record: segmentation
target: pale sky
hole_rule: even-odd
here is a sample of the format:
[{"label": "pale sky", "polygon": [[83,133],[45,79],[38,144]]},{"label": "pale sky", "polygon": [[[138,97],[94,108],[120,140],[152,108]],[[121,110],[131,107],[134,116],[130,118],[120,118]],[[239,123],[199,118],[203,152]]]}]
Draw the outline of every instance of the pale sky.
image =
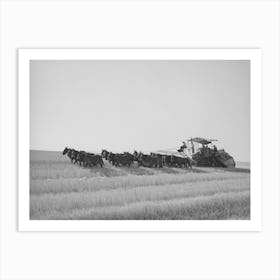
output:
[{"label": "pale sky", "polygon": [[30,149],[61,151],[66,146],[81,150],[100,152],[103,148],[117,152],[139,150],[147,152],[178,147],[190,137],[205,137],[219,139],[216,143],[218,149],[223,148],[233,156],[236,161],[250,161],[250,62],[246,60],[239,61],[211,60],[192,61],[188,60],[172,61],[89,61],[51,61],[35,60],[30,62]]}]

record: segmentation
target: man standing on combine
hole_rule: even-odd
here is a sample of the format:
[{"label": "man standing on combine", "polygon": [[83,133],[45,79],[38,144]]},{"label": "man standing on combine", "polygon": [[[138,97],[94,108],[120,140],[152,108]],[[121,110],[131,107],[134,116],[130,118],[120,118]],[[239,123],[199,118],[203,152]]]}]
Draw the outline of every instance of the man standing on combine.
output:
[{"label": "man standing on combine", "polygon": [[176,151],[180,152],[184,152],[184,151],[187,147],[186,143],[183,141],[183,145]]}]

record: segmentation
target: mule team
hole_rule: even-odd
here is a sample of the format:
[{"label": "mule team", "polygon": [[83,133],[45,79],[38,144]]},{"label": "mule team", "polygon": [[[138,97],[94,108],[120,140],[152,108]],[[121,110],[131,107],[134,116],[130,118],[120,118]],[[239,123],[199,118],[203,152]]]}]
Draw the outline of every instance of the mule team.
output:
[{"label": "mule team", "polygon": [[99,165],[102,167],[103,167],[104,163],[101,156],[96,154],[90,153],[88,153],[84,151],[78,151],[74,149],[71,149],[67,147],[63,150],[63,155],[67,155],[70,158],[71,162],[72,163],[77,164],[84,167],[93,167]]},{"label": "mule team", "polygon": [[97,154],[90,153],[83,151],[79,151],[66,147],[63,152],[63,155],[67,155],[70,159],[72,164],[76,164],[80,166],[91,168],[97,166],[103,167],[104,163],[103,159],[109,161],[113,166],[118,167],[124,166],[125,167],[130,167],[135,161],[138,162],[138,166],[149,167],[155,167],[162,168],[163,166],[172,167],[179,167],[192,168],[191,161],[188,157],[180,157],[173,155],[164,155],[155,153],[145,154],[136,151],[132,154],[128,152],[120,153],[113,153],[106,150],[102,150],[101,155]]}]

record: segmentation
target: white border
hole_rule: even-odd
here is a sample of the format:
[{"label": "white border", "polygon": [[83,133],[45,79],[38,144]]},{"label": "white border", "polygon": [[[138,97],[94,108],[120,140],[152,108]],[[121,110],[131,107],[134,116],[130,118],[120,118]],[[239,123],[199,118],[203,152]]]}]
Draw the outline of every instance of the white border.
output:
[{"label": "white border", "polygon": [[[19,135],[18,150],[19,154],[18,167],[19,177],[18,182],[18,230],[21,231],[261,231],[262,227],[262,156],[260,150],[262,146],[262,96],[261,49],[182,49],[177,49],[18,49],[18,92],[19,104],[18,125]],[[29,103],[29,72],[30,60],[37,60],[43,60],[145,60],[220,60],[250,60],[251,64],[251,219],[239,221],[232,220],[228,221],[195,221],[191,220],[177,221],[123,221],[67,220],[60,221],[56,220],[42,220],[38,221],[29,219]]]}]

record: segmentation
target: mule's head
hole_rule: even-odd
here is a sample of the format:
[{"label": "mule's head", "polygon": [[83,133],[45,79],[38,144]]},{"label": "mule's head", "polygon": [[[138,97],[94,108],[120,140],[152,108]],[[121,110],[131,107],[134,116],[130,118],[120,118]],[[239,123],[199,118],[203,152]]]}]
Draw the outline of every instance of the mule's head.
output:
[{"label": "mule's head", "polygon": [[66,146],[65,149],[63,151],[63,155],[67,154],[69,150],[68,146],[67,148]]},{"label": "mule's head", "polygon": [[134,160],[137,161],[139,161],[141,157],[142,153],[143,152],[140,152],[134,151],[133,156],[134,156]]},{"label": "mule's head", "polygon": [[101,156],[106,159],[107,159],[107,158],[109,154],[109,152],[107,150],[103,149],[102,148]]}]

